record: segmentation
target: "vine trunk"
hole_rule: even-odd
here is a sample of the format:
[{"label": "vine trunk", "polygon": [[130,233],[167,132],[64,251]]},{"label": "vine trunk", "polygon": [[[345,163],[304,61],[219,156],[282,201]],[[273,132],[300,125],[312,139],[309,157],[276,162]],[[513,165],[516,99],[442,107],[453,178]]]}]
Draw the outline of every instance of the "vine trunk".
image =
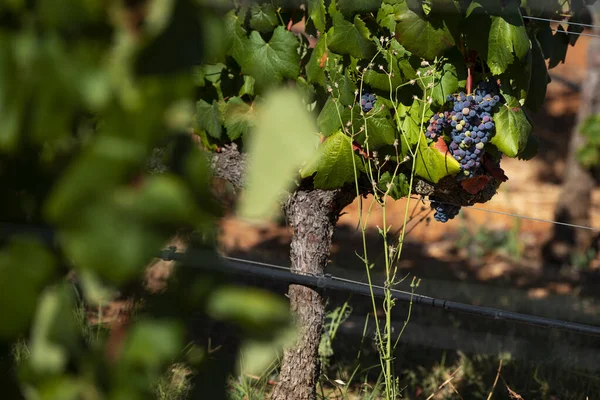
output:
[{"label": "vine trunk", "polygon": [[[333,234],[335,225],[343,208],[352,202],[355,196],[354,187],[345,187],[337,190],[299,189],[291,195],[285,206],[285,211],[288,222],[293,231],[290,253],[293,272],[303,274],[322,275],[329,259]],[[321,337],[325,310],[325,306],[322,296],[315,290],[299,285],[290,285],[288,292],[291,311],[298,328],[298,337],[294,346],[285,350],[278,381],[271,396],[271,400],[313,400],[316,396],[316,386],[319,376],[319,363],[318,350]]]}]

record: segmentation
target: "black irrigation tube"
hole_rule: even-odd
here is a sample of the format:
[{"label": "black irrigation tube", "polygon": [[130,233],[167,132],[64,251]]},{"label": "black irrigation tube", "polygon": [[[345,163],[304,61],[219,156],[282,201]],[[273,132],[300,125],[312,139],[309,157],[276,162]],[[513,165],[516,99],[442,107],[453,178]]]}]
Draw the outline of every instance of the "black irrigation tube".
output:
[{"label": "black irrigation tube", "polygon": [[[225,272],[237,273],[267,278],[288,283],[304,285],[316,289],[328,289],[349,292],[371,297],[371,288],[365,283],[352,281],[329,275],[318,276],[297,274],[285,269],[276,269],[259,263],[246,260],[233,260],[225,258],[219,258],[216,263],[208,260],[205,252],[192,250],[184,253],[176,251],[174,247],[160,252],[156,257],[168,261],[184,261],[184,266],[191,266]],[[392,290],[393,298],[397,300],[441,309],[451,312],[459,312],[499,320],[516,322],[543,328],[556,329],[600,337],[600,327],[524,314],[488,307],[471,305],[397,290]],[[19,233],[25,233],[34,234],[51,246],[54,242],[54,231],[47,226],[25,226],[18,224],[5,224],[0,224],[0,237],[9,237]],[[384,296],[384,288],[373,286],[373,295],[380,298]],[[200,264],[195,260],[204,260]]]},{"label": "black irrigation tube", "polygon": [[[292,272],[269,267],[250,261],[241,261],[222,258],[218,263],[204,262],[201,267],[193,261],[200,259],[194,256],[203,256],[192,251],[183,254],[172,249],[163,251],[157,257],[167,261],[183,261],[184,265],[210,269],[225,272],[236,273],[261,277],[293,284],[298,284],[316,289],[329,289],[339,291],[344,291],[371,297],[371,290],[367,284],[356,282],[349,282],[340,278],[329,275],[318,276],[297,274]],[[489,307],[471,305],[407,292],[392,290],[393,298],[397,300],[441,309],[451,312],[457,312],[490,318],[496,320],[510,321],[550,329],[556,329],[594,336],[600,336],[600,327],[512,312]],[[384,297],[384,289],[380,287],[372,287],[373,295],[379,298]]]}]

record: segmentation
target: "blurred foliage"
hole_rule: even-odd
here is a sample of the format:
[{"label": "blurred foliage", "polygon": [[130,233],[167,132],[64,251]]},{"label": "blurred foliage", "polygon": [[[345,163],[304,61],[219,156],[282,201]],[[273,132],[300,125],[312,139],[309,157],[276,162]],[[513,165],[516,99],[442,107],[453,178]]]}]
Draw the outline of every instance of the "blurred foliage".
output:
[{"label": "blurred foliage", "polygon": [[600,163],[600,115],[590,116],[580,127],[579,130],[586,140],[586,143],[577,151],[577,158],[582,165],[587,168],[597,167]]},{"label": "blurred foliage", "polygon": [[[18,227],[45,226],[53,235],[22,234],[0,239],[0,381],[5,399],[149,399],[161,391],[155,387],[174,362],[185,363],[190,370],[189,387],[192,398],[225,399],[226,380],[235,371],[238,349],[258,343],[271,349],[271,360],[276,354],[273,339],[281,346],[283,337],[289,337],[287,308],[282,300],[259,290],[241,290],[226,283],[222,275],[196,270],[178,269],[165,292],[148,297],[143,308],[123,324],[109,330],[91,327],[81,310],[82,302],[98,308],[141,283],[146,266],[171,237],[182,232],[195,232],[189,245],[206,256],[196,263],[219,263],[213,244],[220,210],[211,197],[208,158],[191,137],[198,73],[196,65],[222,57],[224,44],[220,42],[228,2],[173,0],[13,0],[0,2],[0,181],[0,222]],[[244,102],[232,103],[225,112],[241,116],[231,119],[230,134],[247,131]],[[226,352],[213,353],[202,340],[210,329],[221,333],[230,346]],[[272,22],[272,10],[254,22],[263,27]],[[192,312],[199,316],[200,334],[189,320]],[[278,164],[283,172],[295,169],[284,161]],[[64,278],[74,269],[76,286]],[[202,120],[209,124],[214,111],[207,110]],[[245,80],[245,91],[252,92],[253,81]]]}]

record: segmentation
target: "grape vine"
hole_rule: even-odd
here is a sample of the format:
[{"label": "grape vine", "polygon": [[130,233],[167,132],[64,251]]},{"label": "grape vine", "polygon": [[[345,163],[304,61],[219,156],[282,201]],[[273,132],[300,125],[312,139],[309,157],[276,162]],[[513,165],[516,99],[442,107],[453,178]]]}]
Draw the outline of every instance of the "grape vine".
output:
[{"label": "grape vine", "polygon": [[[506,178],[500,166],[502,157],[529,159],[537,152],[528,111],[541,108],[549,81],[548,69],[561,63],[583,29],[577,25],[551,26],[548,21],[523,18],[532,16],[578,23],[591,0],[308,0],[301,2],[274,0],[145,0],[109,2],[98,0],[25,1],[0,1],[0,147],[1,219],[19,226],[33,223],[51,227],[57,238],[51,245],[33,236],[4,242],[0,251],[0,313],[5,317],[0,327],[0,379],[6,398],[42,398],[58,389],[65,398],[150,398],[165,369],[181,355],[187,337],[184,316],[198,312],[212,320],[219,320],[225,332],[242,332],[233,342],[256,345],[284,334],[289,316],[286,304],[264,292],[230,287],[223,278],[193,271],[194,278],[182,273],[159,298],[170,302],[140,314],[114,335],[98,331],[90,343],[71,310],[85,301],[99,310],[124,289],[138,287],[145,268],[161,246],[178,233],[195,231],[192,243],[209,252],[206,262],[213,263],[220,211],[212,200],[211,177],[217,175],[250,194],[244,209],[258,214],[273,207],[290,181],[295,215],[293,227],[306,241],[292,245],[296,273],[325,273],[334,225],[344,206],[359,196],[370,196],[382,210],[378,226],[384,244],[386,321],[376,328],[387,399],[397,398],[402,389],[394,376],[394,346],[398,332],[392,330],[390,311],[395,305],[390,291],[399,281],[397,264],[405,241],[406,224],[396,239],[385,220],[385,201],[419,195],[431,200],[436,222],[454,219],[462,206],[488,201]],[[313,399],[316,382],[318,341],[324,305],[319,293],[297,286],[291,309],[303,314],[300,345],[285,358],[273,399]],[[204,341],[186,353],[185,360],[197,373],[193,398],[225,398],[226,382],[234,364],[233,359],[214,360]],[[31,348],[31,356],[15,369],[10,352],[20,339]],[[63,278],[73,267],[81,281],[81,299]],[[596,162],[600,151],[580,152],[588,164]],[[372,269],[363,239],[366,274]],[[373,315],[380,309],[373,298]]]}]

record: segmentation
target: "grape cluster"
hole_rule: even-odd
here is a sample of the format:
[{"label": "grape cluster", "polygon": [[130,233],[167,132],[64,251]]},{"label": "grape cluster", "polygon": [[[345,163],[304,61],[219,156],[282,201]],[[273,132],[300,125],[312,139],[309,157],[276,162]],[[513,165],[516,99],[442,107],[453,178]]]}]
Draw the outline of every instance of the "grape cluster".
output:
[{"label": "grape cluster", "polygon": [[371,111],[374,107],[376,100],[376,96],[372,93],[366,93],[366,92],[362,94],[361,99],[361,106],[364,113]]},{"label": "grape cluster", "polygon": [[452,111],[436,113],[430,120],[426,132],[426,138],[436,141],[440,137],[445,135],[450,154],[461,164],[462,177],[472,177],[481,167],[481,160],[485,152],[484,148],[495,132],[495,126],[492,115],[500,101],[499,97],[489,83],[482,82],[472,95],[466,95],[462,92],[457,95],[448,95],[447,100]]},{"label": "grape cluster", "polygon": [[[497,93],[497,86],[491,82],[481,82],[473,94],[467,95],[462,92],[457,95],[447,95],[447,107],[451,110],[437,113],[430,119],[425,136],[435,142],[442,136],[447,145],[449,153],[460,163],[461,172],[457,179],[469,178],[483,172],[482,159],[485,153],[485,146],[491,139],[495,132],[495,127],[493,115],[502,99]],[[446,222],[457,214],[460,207],[447,205],[433,202],[432,206],[436,211],[434,218],[441,222]]]},{"label": "grape cluster", "polygon": [[436,221],[444,223],[453,218],[459,213],[461,207],[449,204],[441,203],[433,201],[431,204],[431,208],[435,210],[434,218]]},{"label": "grape cluster", "polygon": [[450,113],[447,111],[442,113],[436,113],[430,120],[425,134],[428,139],[432,139],[433,141],[437,141],[439,137],[444,135],[444,133],[448,133],[448,129],[450,126],[449,119],[450,121]]}]

